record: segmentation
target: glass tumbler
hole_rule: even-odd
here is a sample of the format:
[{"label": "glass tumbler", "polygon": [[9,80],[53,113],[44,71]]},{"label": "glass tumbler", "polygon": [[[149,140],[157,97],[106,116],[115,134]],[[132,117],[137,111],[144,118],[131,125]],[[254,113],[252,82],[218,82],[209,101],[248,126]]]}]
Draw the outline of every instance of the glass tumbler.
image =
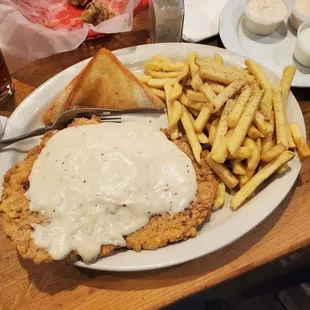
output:
[{"label": "glass tumbler", "polygon": [[11,76],[9,72],[3,56],[1,50],[0,51],[0,104],[7,100],[13,93],[14,92],[14,88]]},{"label": "glass tumbler", "polygon": [[149,31],[150,39],[151,43],[178,42],[182,42],[182,37],[184,18],[184,4],[183,0],[149,0]]}]

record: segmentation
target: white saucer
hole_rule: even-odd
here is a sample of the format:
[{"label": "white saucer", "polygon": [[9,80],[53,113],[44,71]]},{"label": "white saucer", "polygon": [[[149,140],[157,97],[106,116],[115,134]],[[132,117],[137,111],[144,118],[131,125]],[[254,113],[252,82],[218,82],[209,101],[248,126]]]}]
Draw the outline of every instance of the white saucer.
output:
[{"label": "white saucer", "polygon": [[185,10],[185,15],[183,33],[183,40],[190,42],[197,42],[209,38],[218,34],[218,24],[221,11],[228,0],[184,0]]},{"label": "white saucer", "polygon": [[293,52],[296,41],[296,32],[287,23],[283,23],[275,32],[268,36],[261,36],[255,35],[246,30],[244,26],[244,0],[230,0],[225,6],[222,11],[219,22],[219,31],[221,39],[225,47],[229,50],[253,59],[274,71],[280,76],[281,76],[283,69],[286,65],[295,64],[297,68],[296,74],[294,79],[292,85],[296,87],[310,87],[310,69],[303,66],[296,61],[293,56]]}]

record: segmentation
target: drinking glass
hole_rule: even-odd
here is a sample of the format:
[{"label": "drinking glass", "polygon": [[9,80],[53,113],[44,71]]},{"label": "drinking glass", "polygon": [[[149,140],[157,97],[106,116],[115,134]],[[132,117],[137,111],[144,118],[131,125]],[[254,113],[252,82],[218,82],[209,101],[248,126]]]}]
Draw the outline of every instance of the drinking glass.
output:
[{"label": "drinking glass", "polygon": [[14,90],[13,84],[11,76],[9,72],[3,56],[1,50],[0,51],[0,104],[7,100],[12,94],[13,94]]},{"label": "drinking glass", "polygon": [[182,37],[184,18],[184,4],[183,0],[149,0],[149,31],[150,39],[151,43],[172,42],[182,42]]}]

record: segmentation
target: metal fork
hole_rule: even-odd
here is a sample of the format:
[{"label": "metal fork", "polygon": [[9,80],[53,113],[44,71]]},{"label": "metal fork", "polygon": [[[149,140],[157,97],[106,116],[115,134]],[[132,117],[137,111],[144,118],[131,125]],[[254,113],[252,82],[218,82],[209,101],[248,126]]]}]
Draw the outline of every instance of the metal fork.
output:
[{"label": "metal fork", "polygon": [[130,114],[135,113],[139,114],[148,113],[163,113],[163,110],[159,110],[144,108],[146,109],[126,110],[109,109],[89,108],[80,108],[66,111],[59,115],[55,122],[53,124],[42,127],[23,135],[16,137],[8,139],[0,140],[0,150],[14,143],[33,137],[41,135],[49,131],[65,129],[69,123],[70,124],[74,118],[84,117],[85,118],[90,118],[94,115],[98,117],[101,122],[105,122],[122,123],[122,114]]}]

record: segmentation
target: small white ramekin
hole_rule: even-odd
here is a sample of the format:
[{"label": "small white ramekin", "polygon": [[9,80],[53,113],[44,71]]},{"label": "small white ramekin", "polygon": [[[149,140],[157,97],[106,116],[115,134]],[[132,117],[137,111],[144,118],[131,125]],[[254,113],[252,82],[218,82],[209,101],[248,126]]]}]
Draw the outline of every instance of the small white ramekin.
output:
[{"label": "small white ramekin", "polygon": [[254,15],[249,10],[247,5],[250,0],[248,0],[245,5],[244,9],[245,15],[245,26],[247,30],[254,34],[259,35],[266,36],[270,34],[276,30],[284,20],[286,20],[290,14],[292,8],[291,7],[291,2],[287,0],[283,0],[281,1],[285,4],[287,11],[287,15],[280,19],[267,20]]},{"label": "small white ramekin", "polygon": [[310,67],[310,50],[305,44],[300,35],[302,31],[308,28],[310,28],[310,22],[305,22],[299,26],[297,34],[297,40],[294,52],[294,56],[297,61],[301,64],[306,67]]},{"label": "small white ramekin", "polygon": [[[300,11],[297,9],[295,1],[294,2],[294,6],[292,10],[292,12],[289,19],[289,22],[292,28],[297,31],[300,25],[305,22],[310,22],[310,16],[305,15]],[[310,6],[310,1],[309,4]]]}]

